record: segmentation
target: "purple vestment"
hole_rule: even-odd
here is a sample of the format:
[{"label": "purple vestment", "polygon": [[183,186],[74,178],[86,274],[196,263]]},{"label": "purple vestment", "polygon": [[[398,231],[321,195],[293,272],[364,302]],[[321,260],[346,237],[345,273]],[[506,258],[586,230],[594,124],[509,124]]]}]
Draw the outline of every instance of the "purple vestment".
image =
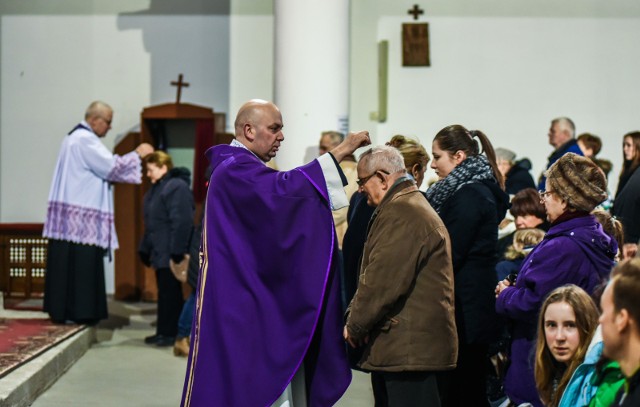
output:
[{"label": "purple vestment", "polygon": [[352,379],[343,343],[335,235],[324,176],[318,161],[287,172],[277,172],[267,167],[246,149],[221,144],[206,151],[213,170],[207,195],[203,235],[203,256],[191,341],[191,348],[182,401],[182,406],[270,406],[282,393],[302,363],[305,367],[309,406],[331,406],[342,396]]}]

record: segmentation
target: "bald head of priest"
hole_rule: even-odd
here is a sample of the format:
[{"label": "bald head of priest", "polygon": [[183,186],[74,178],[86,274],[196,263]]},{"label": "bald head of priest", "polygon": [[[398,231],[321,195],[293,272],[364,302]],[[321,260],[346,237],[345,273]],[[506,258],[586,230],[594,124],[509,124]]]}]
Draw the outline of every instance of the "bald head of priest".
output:
[{"label": "bald head of priest", "polygon": [[257,99],[253,99],[242,105],[238,112],[235,123],[235,131],[236,139],[251,151],[264,162],[268,162],[275,157],[282,141],[284,140],[282,116],[277,106],[270,102]]},{"label": "bald head of priest", "polygon": [[[253,99],[242,105],[235,120],[235,138],[227,145],[216,145],[206,152],[212,170],[206,200],[202,237],[202,256],[191,342],[191,350],[185,383],[182,406],[210,405],[213,399],[217,405],[259,406],[284,405],[291,393],[304,392],[309,405],[334,405],[348,387],[351,374],[341,338],[342,320],[338,268],[339,260],[332,211],[348,204],[339,162],[356,149],[370,143],[367,131],[352,133],[341,144],[306,165],[280,172],[264,165],[275,157],[284,139],[282,114],[272,102]],[[251,391],[247,391],[247,371],[253,379]],[[234,356],[222,359],[221,354]]]}]

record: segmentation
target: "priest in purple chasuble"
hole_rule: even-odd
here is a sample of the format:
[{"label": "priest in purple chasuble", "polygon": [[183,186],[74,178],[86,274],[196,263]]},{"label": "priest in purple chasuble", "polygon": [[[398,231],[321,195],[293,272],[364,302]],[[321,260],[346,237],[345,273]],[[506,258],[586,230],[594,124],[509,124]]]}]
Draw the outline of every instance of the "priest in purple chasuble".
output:
[{"label": "priest in purple chasuble", "polygon": [[206,151],[212,170],[207,196],[202,243],[203,252],[189,358],[182,400],[182,406],[279,406],[331,406],[340,398],[350,383],[351,375],[343,343],[339,279],[337,272],[337,244],[331,211],[347,204],[338,162],[355,150],[370,143],[367,132],[352,133],[338,147],[308,164],[290,171],[278,172],[265,165],[277,152],[284,138],[281,112],[272,102],[252,99],[240,108],[235,123],[236,139],[229,145],[216,146]]}]

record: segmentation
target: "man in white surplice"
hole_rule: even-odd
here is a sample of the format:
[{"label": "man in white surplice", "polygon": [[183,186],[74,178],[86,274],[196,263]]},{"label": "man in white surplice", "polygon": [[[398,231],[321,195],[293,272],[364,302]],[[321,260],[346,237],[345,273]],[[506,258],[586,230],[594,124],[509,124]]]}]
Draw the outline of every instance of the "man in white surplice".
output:
[{"label": "man in white surplice", "polygon": [[110,130],[113,117],[113,109],[104,102],[95,101],[87,108],[84,120],[74,127],[65,137],[60,150],[49,195],[47,215],[42,236],[49,238],[45,282],[44,312],[48,312],[53,321],[61,323],[68,321],[80,323],[94,324],[107,317],[107,313],[103,258],[107,251],[119,247],[115,231],[111,183],[118,182],[137,184],[141,183],[142,158],[153,151],[153,147],[146,143],[140,144],[134,151],[121,156],[112,154],[100,140]]}]

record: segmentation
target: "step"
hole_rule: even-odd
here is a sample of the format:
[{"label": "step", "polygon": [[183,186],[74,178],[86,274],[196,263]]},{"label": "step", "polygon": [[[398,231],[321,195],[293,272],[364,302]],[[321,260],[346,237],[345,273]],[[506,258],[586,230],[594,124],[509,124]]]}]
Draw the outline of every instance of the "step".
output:
[{"label": "step", "polygon": [[86,327],[77,333],[54,346],[38,356],[19,367],[0,379],[0,407],[22,407],[30,406],[36,398],[52,385],[61,376],[79,359],[83,356],[95,340],[95,327]]}]

